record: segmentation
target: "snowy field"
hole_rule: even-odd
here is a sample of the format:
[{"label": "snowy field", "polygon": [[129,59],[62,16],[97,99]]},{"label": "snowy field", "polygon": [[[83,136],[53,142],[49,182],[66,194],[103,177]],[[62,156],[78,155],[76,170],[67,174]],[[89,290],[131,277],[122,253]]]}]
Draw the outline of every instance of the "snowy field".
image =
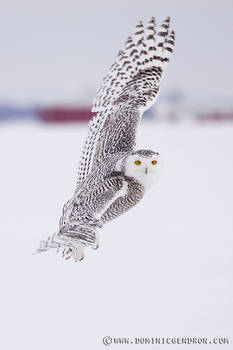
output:
[{"label": "snowy field", "polygon": [[0,191],[1,235],[1,326],[0,348],[4,350],[73,350],[106,349],[102,342],[103,336],[122,337],[207,337],[227,337],[231,339],[231,345],[111,345],[115,349],[214,349],[231,349],[233,345],[233,304],[232,281],[233,257],[233,125],[161,125],[145,123],[141,129],[138,140],[139,148],[150,148],[160,152],[165,164],[164,173],[158,185],[150,191],[141,203],[126,214],[105,226],[101,231],[100,248],[96,251],[88,250],[84,262],[64,261],[53,252],[39,255],[32,255],[41,239],[56,231],[63,204],[73,194],[80,150],[87,129],[85,125],[51,126],[36,124],[4,124],[0,125],[1,173]]}]

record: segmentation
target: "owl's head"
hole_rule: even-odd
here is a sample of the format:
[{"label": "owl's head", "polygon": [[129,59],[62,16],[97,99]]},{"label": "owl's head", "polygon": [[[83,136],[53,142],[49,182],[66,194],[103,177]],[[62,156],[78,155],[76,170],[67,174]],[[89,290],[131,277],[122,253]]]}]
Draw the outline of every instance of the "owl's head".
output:
[{"label": "owl's head", "polygon": [[131,153],[124,158],[121,165],[121,169],[125,176],[133,177],[134,178],[141,183],[144,187],[148,187],[153,184],[157,182],[160,176],[162,168],[162,162],[160,158],[159,154],[151,150],[138,150]]}]

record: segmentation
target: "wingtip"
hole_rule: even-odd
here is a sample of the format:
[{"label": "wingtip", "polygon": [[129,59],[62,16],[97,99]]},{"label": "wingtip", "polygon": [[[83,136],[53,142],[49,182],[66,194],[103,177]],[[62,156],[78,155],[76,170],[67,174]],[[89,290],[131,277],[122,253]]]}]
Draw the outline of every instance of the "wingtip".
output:
[{"label": "wingtip", "polygon": [[144,26],[142,21],[140,20],[136,26],[135,32],[134,35],[136,36],[145,34],[144,33]]},{"label": "wingtip", "polygon": [[136,26],[137,27],[143,27],[143,22],[140,20],[139,20]]},{"label": "wingtip", "polygon": [[175,31],[173,29],[170,34],[170,36],[174,41],[175,39]]},{"label": "wingtip", "polygon": [[125,42],[126,45],[132,42],[133,41],[132,36],[128,36],[128,37]]}]

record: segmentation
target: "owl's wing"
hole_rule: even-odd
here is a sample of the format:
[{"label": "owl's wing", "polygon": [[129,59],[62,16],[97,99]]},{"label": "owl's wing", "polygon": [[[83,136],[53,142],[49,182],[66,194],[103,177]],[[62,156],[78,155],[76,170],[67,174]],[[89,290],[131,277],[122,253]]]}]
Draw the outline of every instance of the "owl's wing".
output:
[{"label": "owl's wing", "polygon": [[139,183],[135,181],[131,178],[126,179],[128,178],[125,177],[126,191],[120,196],[112,203],[110,205],[105,211],[102,215],[100,219],[102,223],[103,224],[118,217],[136,205],[143,197],[145,191],[144,186]]},{"label": "owl's wing", "polygon": [[97,92],[93,105],[92,111],[97,113],[90,122],[88,134],[81,157],[78,173],[78,183],[82,182],[96,165],[103,160],[106,156],[120,152],[129,152],[133,150],[135,145],[136,131],[142,115],[144,111],[150,107],[155,101],[158,95],[160,83],[169,61],[169,56],[173,50],[175,36],[174,31],[170,31],[170,19],[168,16],[160,27],[158,33],[156,33],[156,23],[154,17],[150,20],[145,30],[141,21],[137,24],[135,34],[127,39],[124,47],[119,53],[115,62],[111,67],[109,73],[105,76],[101,85]]}]

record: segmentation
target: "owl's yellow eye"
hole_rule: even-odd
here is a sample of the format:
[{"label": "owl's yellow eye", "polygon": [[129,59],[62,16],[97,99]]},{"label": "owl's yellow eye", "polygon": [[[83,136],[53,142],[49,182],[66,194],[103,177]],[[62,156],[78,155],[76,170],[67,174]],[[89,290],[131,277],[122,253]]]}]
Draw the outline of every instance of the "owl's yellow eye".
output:
[{"label": "owl's yellow eye", "polygon": [[152,166],[153,165],[156,165],[158,163],[156,162],[158,161],[155,160],[151,161]]},{"label": "owl's yellow eye", "polygon": [[135,163],[137,165],[141,165],[142,162],[140,160],[136,160]]}]

